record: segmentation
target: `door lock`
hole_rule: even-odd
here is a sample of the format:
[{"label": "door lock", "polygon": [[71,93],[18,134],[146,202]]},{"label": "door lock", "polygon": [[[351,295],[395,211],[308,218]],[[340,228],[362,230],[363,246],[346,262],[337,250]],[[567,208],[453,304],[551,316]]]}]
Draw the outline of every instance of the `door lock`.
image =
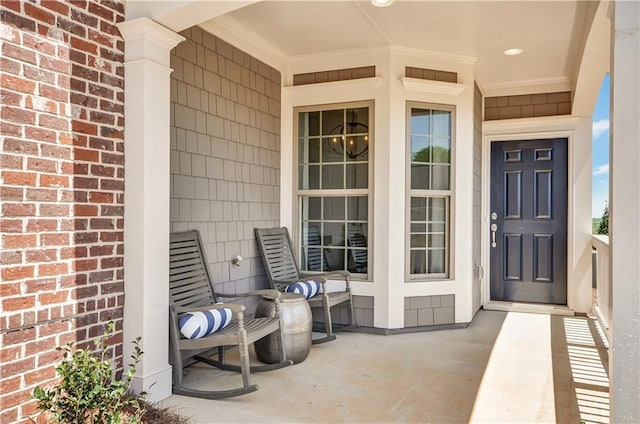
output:
[{"label": "door lock", "polygon": [[496,238],[497,224],[493,223],[495,224],[491,224],[491,228],[490,226],[491,232],[491,238],[492,242],[491,243],[491,247],[494,248],[496,247]]}]

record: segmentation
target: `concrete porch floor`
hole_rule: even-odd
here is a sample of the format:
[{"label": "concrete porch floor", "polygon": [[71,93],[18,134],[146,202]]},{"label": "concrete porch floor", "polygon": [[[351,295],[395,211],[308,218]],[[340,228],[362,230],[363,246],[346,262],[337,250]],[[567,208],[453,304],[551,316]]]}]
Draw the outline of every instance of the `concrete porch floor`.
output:
[{"label": "concrete porch floor", "polygon": [[[162,404],[173,407],[196,423],[256,422],[301,423],[365,422],[502,423],[551,423],[608,422],[609,404],[606,349],[599,340],[593,320],[585,317],[567,317],[486,311],[479,312],[468,328],[387,336],[340,332],[336,341],[312,347],[309,357],[303,362],[283,369],[252,375],[252,382],[261,386],[258,391],[244,396],[215,401],[173,395]],[[240,375],[197,364],[188,368],[186,384],[198,389],[216,389],[240,386]]]}]

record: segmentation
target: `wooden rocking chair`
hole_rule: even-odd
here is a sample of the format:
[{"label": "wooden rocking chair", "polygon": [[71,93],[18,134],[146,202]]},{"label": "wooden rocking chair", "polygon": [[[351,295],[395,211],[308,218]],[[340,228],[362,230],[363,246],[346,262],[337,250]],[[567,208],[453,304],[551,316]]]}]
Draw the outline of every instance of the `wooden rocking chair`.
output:
[{"label": "wooden rocking chair", "polygon": [[[311,340],[315,344],[335,340],[333,325],[331,317],[331,307],[348,302],[349,319],[351,323],[346,327],[355,327],[353,305],[348,271],[312,272],[301,272],[294,257],[291,240],[286,227],[279,228],[254,229],[263,261],[271,287],[281,291],[285,290],[288,285],[311,280],[319,282],[322,288],[318,294],[307,299],[311,308],[322,308],[323,311],[326,337]],[[345,280],[345,291],[327,292],[326,285],[327,277],[335,275]]]},{"label": "wooden rocking chair", "polygon": [[[197,231],[170,234],[170,352],[173,376],[173,393],[181,395],[210,399],[217,399],[241,395],[257,390],[259,386],[250,384],[249,373],[276,369],[291,365],[292,361],[286,360],[279,313],[279,292],[272,289],[239,294],[215,294],[200,237]],[[235,389],[215,391],[206,391],[187,388],[183,384],[183,368],[196,360],[224,370],[238,371],[242,374],[243,386]],[[226,327],[202,338],[190,339],[181,335],[179,320],[184,314],[202,311],[220,310],[225,308],[232,311],[233,319]],[[269,365],[250,366],[248,350],[248,346],[261,338],[274,332],[278,332],[281,362]],[[234,298],[267,295],[275,298],[276,316],[271,318],[244,319],[245,306],[237,303],[219,303],[217,298]],[[237,346],[240,354],[240,365],[236,365],[225,363],[225,346]],[[208,357],[213,348],[217,348],[217,361]]]}]

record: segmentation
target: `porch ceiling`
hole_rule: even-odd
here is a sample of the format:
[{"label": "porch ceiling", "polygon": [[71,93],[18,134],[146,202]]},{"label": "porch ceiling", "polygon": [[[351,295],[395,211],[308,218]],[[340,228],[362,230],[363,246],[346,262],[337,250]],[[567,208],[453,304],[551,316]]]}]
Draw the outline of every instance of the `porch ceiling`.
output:
[{"label": "porch ceiling", "polygon": [[[269,50],[268,54],[286,61],[302,56],[317,54],[333,50],[362,49],[390,46],[477,57],[477,77],[486,90],[506,90],[518,86],[565,85],[569,88],[582,50],[590,14],[598,2],[580,1],[418,1],[397,0],[391,7],[379,8],[372,6],[370,1],[347,1],[260,1],[219,16],[202,26],[216,25],[228,28],[264,49]],[[505,56],[502,51],[509,48],[521,48],[525,52],[518,56]]]}]

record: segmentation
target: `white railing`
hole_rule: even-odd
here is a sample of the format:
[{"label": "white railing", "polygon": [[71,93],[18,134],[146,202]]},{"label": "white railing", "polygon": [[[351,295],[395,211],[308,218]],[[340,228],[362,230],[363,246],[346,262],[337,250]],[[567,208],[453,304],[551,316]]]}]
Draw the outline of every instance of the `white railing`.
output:
[{"label": "white railing", "polygon": [[594,312],[602,327],[609,342],[611,333],[612,299],[612,287],[609,276],[610,260],[609,237],[605,235],[592,235],[592,245],[595,250],[596,259],[594,272],[596,275],[597,299],[593,306]]}]

